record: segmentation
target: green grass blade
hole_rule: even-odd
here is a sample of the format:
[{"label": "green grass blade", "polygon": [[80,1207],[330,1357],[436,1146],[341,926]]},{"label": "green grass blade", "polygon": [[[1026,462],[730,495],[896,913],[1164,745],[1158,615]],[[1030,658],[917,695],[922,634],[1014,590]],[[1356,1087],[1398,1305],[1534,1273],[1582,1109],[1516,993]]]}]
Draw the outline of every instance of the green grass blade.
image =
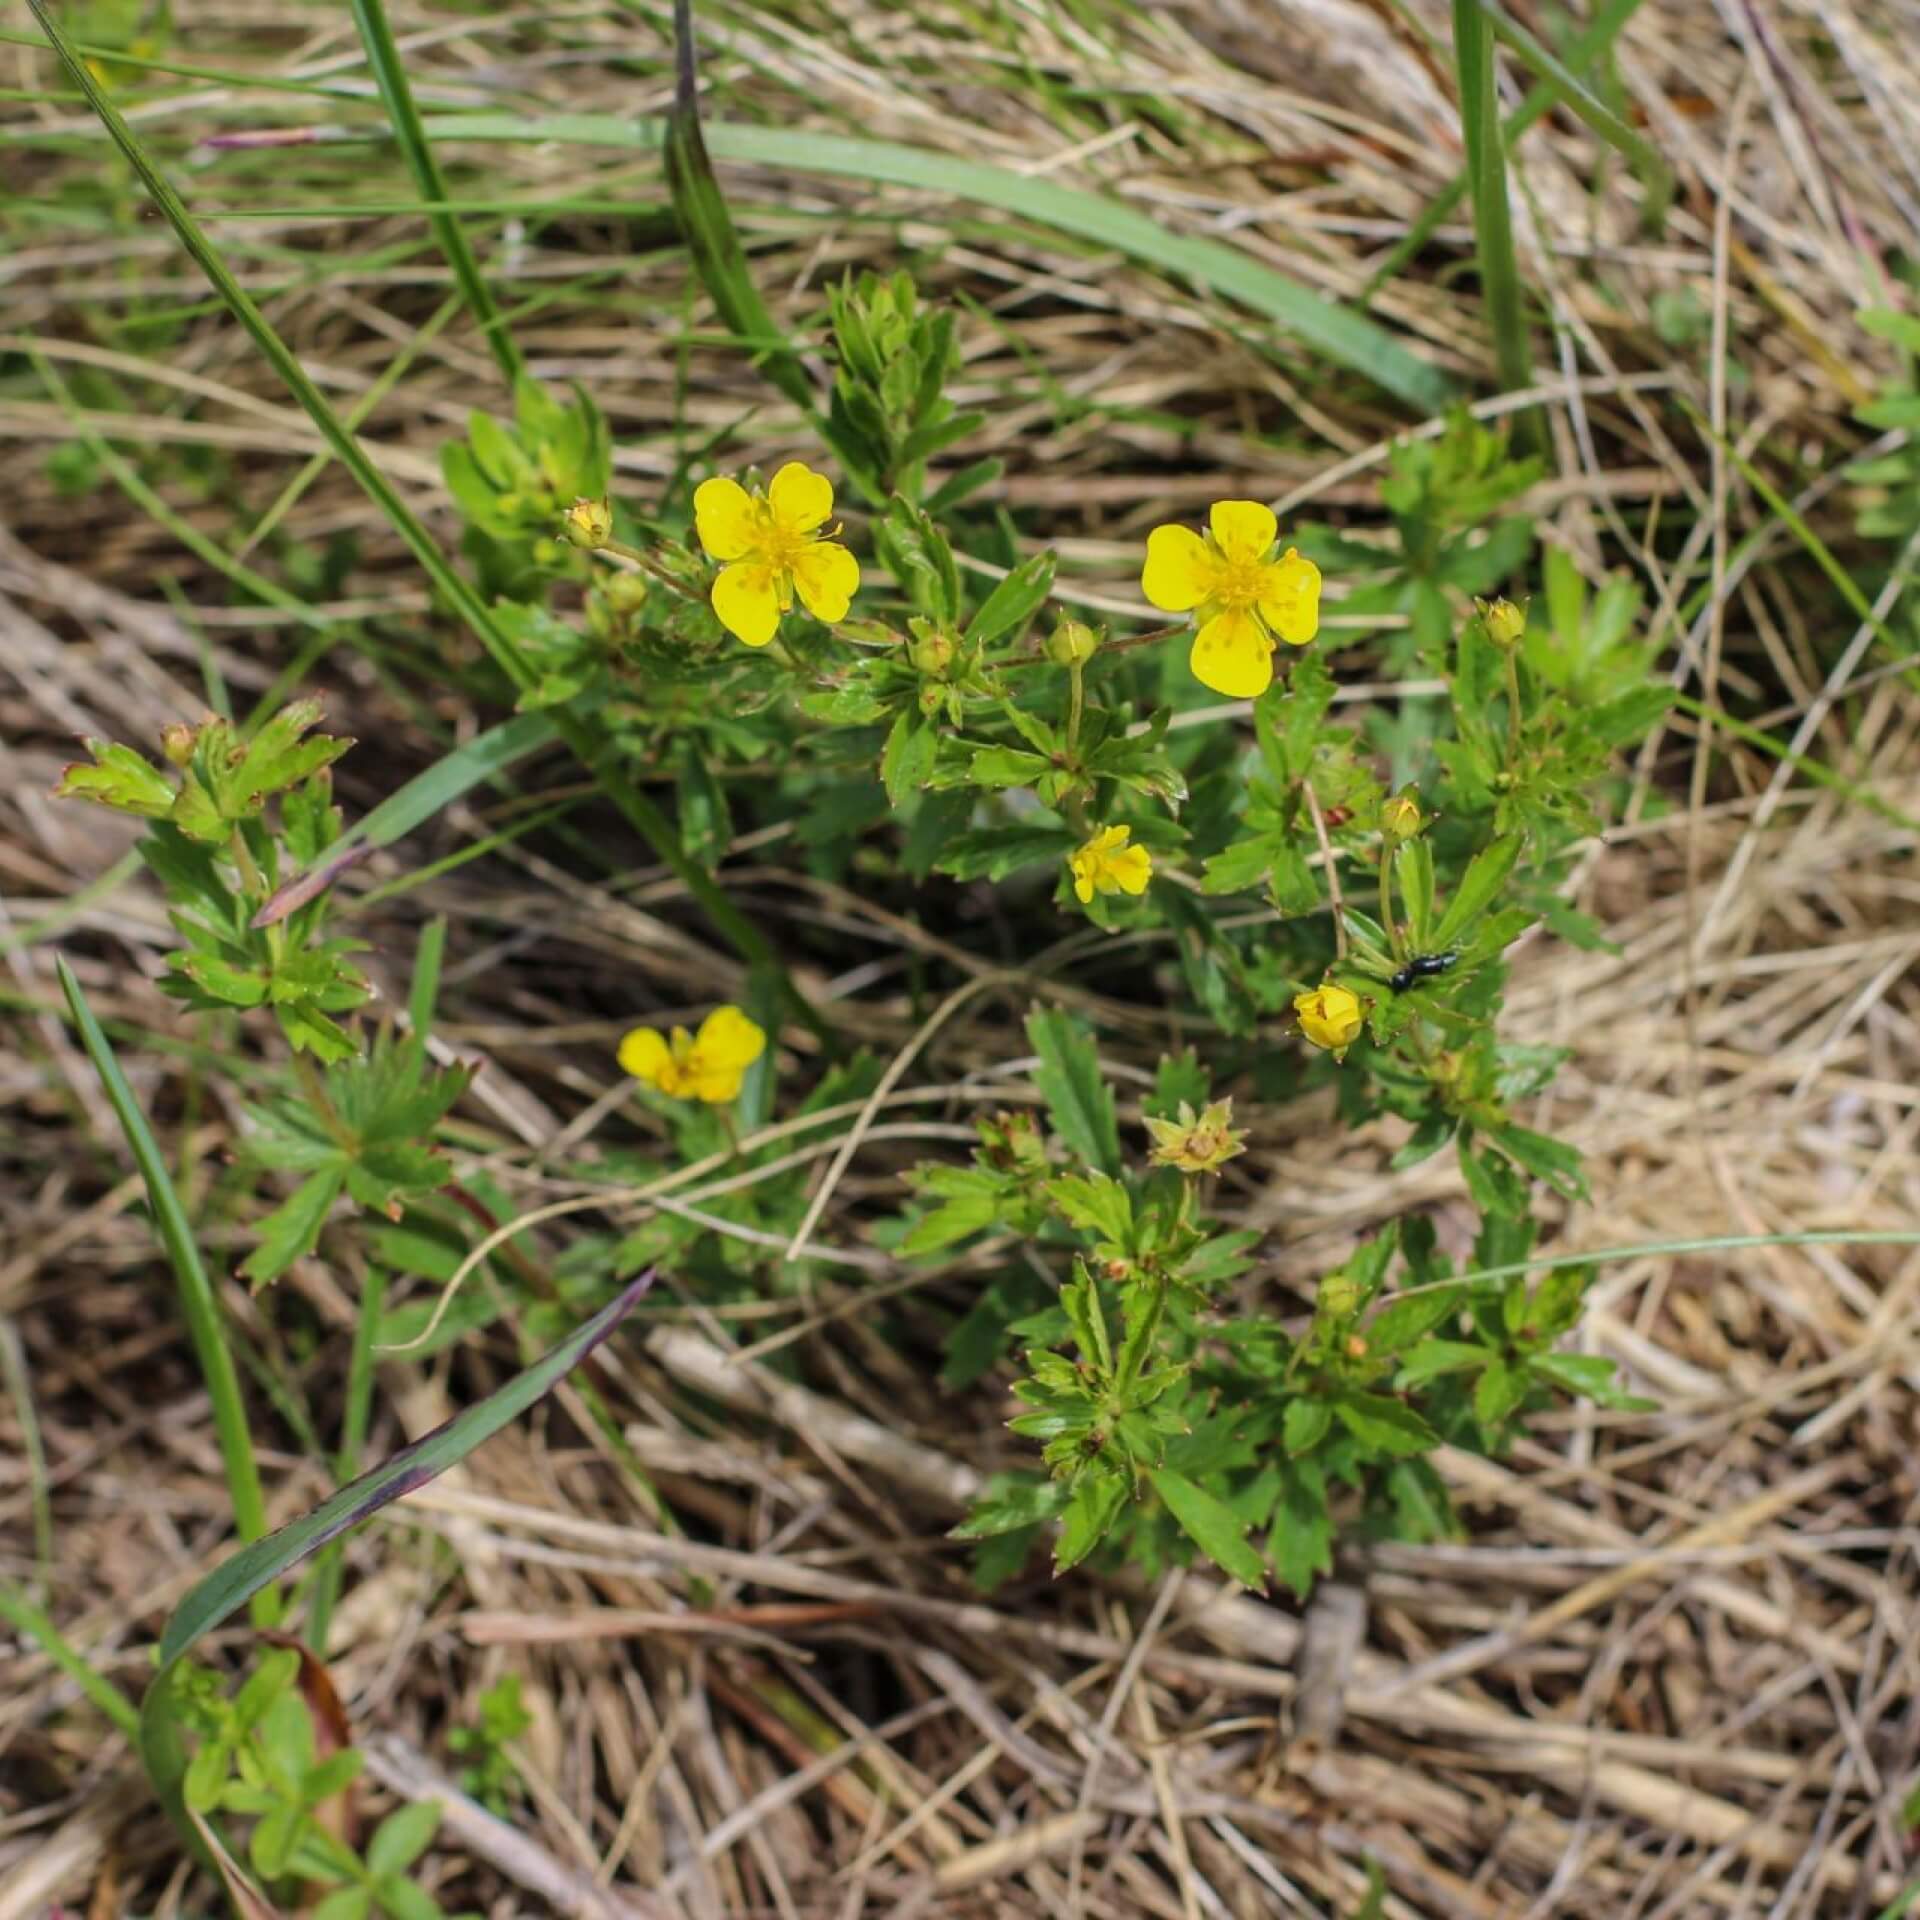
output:
[{"label": "green grass blade", "polygon": [[37,1643],[48,1656],[126,1736],[137,1739],[139,1729],[139,1713],[122,1692],[89,1665],[84,1656],[67,1641],[51,1617],[8,1582],[0,1581],[0,1621]]},{"label": "green grass blade", "polygon": [[1489,0],[1480,0],[1481,9],[1496,38],[1530,69],[1550,95],[1623,156],[1646,188],[1648,199],[1642,218],[1654,228],[1662,222],[1673,193],[1673,175],[1652,145],[1587,89],[1551,51]]},{"label": "green grass blade", "polygon": [[1493,37],[1479,0],[1454,0],[1453,15],[1461,110],[1473,202],[1480,276],[1500,384],[1504,391],[1519,391],[1532,384],[1532,368],[1517,260],[1512,237],[1504,149],[1493,63]]},{"label": "green grass blade", "polygon": [[201,1638],[310,1555],[389,1504],[433,1480],[527,1410],[609,1335],[649,1288],[655,1275],[650,1269],[545,1356],[499,1388],[349,1484],[302,1517],[229,1557],[191,1589],[169,1619],[158,1651],[159,1669],[143,1701],[140,1717],[141,1754],[159,1799],[179,1832],[200,1852],[183,1804],[182,1787],[189,1758],[186,1735],[172,1683],[177,1666]]},{"label": "green grass blade", "polygon": [[[1223,296],[1281,327],[1327,359],[1364,376],[1423,413],[1439,411],[1459,395],[1450,377],[1409,350],[1394,334],[1349,306],[1333,302],[1220,241],[1172,233],[1144,214],[1104,196],[987,164],[889,142],[765,127],[722,124],[705,129],[705,146],[713,158],[781,171],[849,178],[875,185],[896,185],[974,201],[1127,256]],[[503,114],[429,116],[424,124],[436,142],[556,143],[631,149],[648,148],[664,137],[661,122],[590,114],[524,116]]]},{"label": "green grass blade", "polygon": [[[1469,177],[1464,169],[1430,202],[1371,275],[1362,296],[1362,305],[1370,303],[1381,286],[1394,279],[1427,244],[1440,225],[1449,217],[1469,190]],[[1580,75],[1602,58],[1644,0],[1611,0],[1568,46],[1563,64],[1571,74]],[[1536,85],[1504,124],[1508,150],[1557,103],[1555,94],[1546,85]]]},{"label": "green grass blade", "polygon": [[192,1588],[170,1617],[159,1646],[159,1663],[164,1670],[186,1655],[198,1641],[319,1548],[403,1496],[431,1482],[525,1412],[610,1335],[653,1283],[651,1268],[538,1361],[489,1394],[361,1476],[298,1519],[235,1552]]},{"label": "green grass blade", "polygon": [[[350,0],[355,21],[395,136],[422,197],[431,202],[443,201],[447,194],[432,147],[426,134],[381,0]],[[448,212],[431,212],[427,217],[432,233],[453,274],[454,281],[509,384],[523,371],[523,360],[480,270],[461,221]]]},{"label": "green grass blade", "polygon": [[377,848],[386,847],[442,811],[449,804],[519,760],[559,739],[559,731],[550,712],[525,713],[491,728],[446,755],[390,795],[345,832],[337,846],[344,847],[364,843]]},{"label": "green grass blade", "polygon": [[[72,1018],[118,1120],[146,1186],[155,1228],[176,1278],[181,1308],[209,1396],[237,1530],[245,1541],[255,1541],[266,1533],[265,1507],[245,1408],[217,1302],[191,1227],[155,1137],[78,982],[63,957],[56,960],[58,978]],[[276,1622],[279,1609],[272,1596],[262,1592],[256,1622],[266,1627]]]},{"label": "green grass blade", "polygon": [[[73,79],[191,257],[315,424],[342,463],[383,514],[449,603],[518,692],[530,689],[536,677],[518,648],[337,415],[293,353],[257,307],[52,18],[47,0],[28,0],[35,17]],[[552,722],[603,791],[654,851],[742,959],[776,972],[787,1004],[832,1048],[838,1044],[831,1030],[803,997],[759,930],[686,852],[668,818],[612,762],[611,742],[596,720],[557,709]]]}]

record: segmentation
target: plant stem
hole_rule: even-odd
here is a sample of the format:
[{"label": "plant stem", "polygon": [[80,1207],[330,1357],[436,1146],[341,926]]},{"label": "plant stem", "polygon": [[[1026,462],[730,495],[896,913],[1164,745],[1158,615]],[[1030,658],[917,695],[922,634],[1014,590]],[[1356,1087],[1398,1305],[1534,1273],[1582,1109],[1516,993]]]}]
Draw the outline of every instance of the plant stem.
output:
[{"label": "plant stem", "polygon": [[[373,1359],[386,1296],[387,1277],[380,1267],[368,1267],[362,1278],[357,1322],[350,1356],[339,1445],[332,1468],[337,1487],[345,1486],[358,1476],[368,1426],[373,1383]],[[336,1541],[322,1551],[310,1590],[305,1640],[315,1655],[324,1661],[330,1624],[341,1586],[344,1543]]]},{"label": "plant stem", "polygon": [[1504,649],[1506,678],[1509,703],[1509,717],[1506,759],[1506,770],[1510,776],[1514,774],[1518,764],[1522,717],[1520,687],[1517,666],[1517,649],[1511,646]]},{"label": "plant stem", "polygon": [[1066,750],[1070,760],[1075,756],[1084,708],[1084,669],[1082,663],[1076,662],[1069,667],[1070,681],[1070,699],[1066,741]]},{"label": "plant stem", "polygon": [[1392,904],[1392,870],[1393,842],[1383,835],[1380,846],[1380,908],[1383,927],[1387,935],[1393,955],[1400,960],[1407,957],[1401,933],[1395,921]]},{"label": "plant stem", "polygon": [[47,1655],[128,1738],[138,1739],[139,1713],[122,1692],[91,1667],[83,1655],[66,1640],[52,1619],[9,1582],[0,1581],[0,1620],[36,1642]]}]

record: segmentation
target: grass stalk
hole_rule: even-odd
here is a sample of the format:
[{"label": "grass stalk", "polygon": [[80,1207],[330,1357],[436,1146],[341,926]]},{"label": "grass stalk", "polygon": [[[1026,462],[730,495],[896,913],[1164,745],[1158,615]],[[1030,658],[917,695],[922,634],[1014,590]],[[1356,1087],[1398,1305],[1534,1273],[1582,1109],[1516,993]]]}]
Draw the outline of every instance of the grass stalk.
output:
[{"label": "grass stalk", "polygon": [[0,1620],[32,1641],[65,1673],[126,1737],[138,1739],[139,1716],[136,1708],[119,1689],[97,1672],[61,1632],[50,1616],[10,1583],[0,1579]]},{"label": "grass stalk", "polygon": [[[382,0],[350,0],[351,10],[396,139],[422,197],[429,202],[443,202],[448,197],[434,152],[425,132]],[[524,362],[504,317],[482,275],[465,230],[455,214],[432,210],[426,216],[437,245],[446,259],[464,303],[473,316],[505,378],[511,384],[524,371]]]},{"label": "grass stalk", "polygon": [[[175,1274],[181,1308],[209,1396],[236,1529],[249,1544],[268,1533],[265,1507],[246,1409],[218,1303],[191,1227],[157,1141],[78,982],[63,957],[55,965],[70,1014],[98,1074],[145,1183],[157,1234]],[[278,1595],[268,1586],[252,1597],[255,1625],[269,1628],[279,1621]]]}]

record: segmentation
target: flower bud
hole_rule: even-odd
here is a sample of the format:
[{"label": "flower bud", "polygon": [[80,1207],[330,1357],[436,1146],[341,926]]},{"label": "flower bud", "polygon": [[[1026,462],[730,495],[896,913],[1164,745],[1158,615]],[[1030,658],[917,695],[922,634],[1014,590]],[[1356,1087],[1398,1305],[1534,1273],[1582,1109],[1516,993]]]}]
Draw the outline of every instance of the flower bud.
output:
[{"label": "flower bud", "polygon": [[1062,620],[1044,644],[1047,655],[1054,663],[1064,667],[1082,666],[1093,657],[1100,644],[1100,635],[1080,621]]},{"label": "flower bud", "polygon": [[599,591],[611,611],[620,616],[629,616],[641,610],[647,600],[648,588],[646,576],[636,571],[611,572],[599,583]]},{"label": "flower bud", "polygon": [[184,767],[191,761],[198,738],[198,729],[185,723],[176,723],[165,727],[161,737],[163,752],[167,760],[175,766]]},{"label": "flower bud", "polygon": [[1337,1053],[1342,1051],[1358,1036],[1364,1023],[1360,999],[1350,990],[1337,984],[1329,983],[1296,996],[1293,1003],[1302,1034],[1311,1044]]},{"label": "flower bud", "polygon": [[1498,648],[1511,649],[1519,645],[1526,631],[1527,619],[1524,610],[1503,597],[1490,602],[1476,601],[1487,636]]},{"label": "flower bud", "polygon": [[940,628],[928,626],[910,643],[909,656],[912,664],[918,672],[933,677],[943,676],[952,664],[957,647],[951,635]]},{"label": "flower bud", "polygon": [[1404,789],[1381,804],[1380,830],[1388,838],[1395,841],[1405,841],[1417,836],[1427,823],[1411,789]]},{"label": "flower bud", "polygon": [[613,515],[609,500],[604,496],[596,499],[579,497],[562,514],[565,537],[573,546],[587,550],[596,550],[605,547],[612,537]]},{"label": "flower bud", "polygon": [[930,718],[937,716],[942,709],[946,699],[946,689],[931,681],[921,684],[918,695],[918,704],[922,714]]}]

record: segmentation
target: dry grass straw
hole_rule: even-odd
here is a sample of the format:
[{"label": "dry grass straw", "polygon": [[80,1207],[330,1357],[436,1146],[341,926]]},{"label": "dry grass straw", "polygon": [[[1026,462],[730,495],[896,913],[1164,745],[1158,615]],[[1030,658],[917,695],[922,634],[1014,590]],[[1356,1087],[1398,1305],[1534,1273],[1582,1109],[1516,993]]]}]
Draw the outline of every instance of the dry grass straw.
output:
[{"label": "dry grass straw", "polygon": [[[1568,1412],[1508,1463],[1448,1460],[1470,1539],[1373,1557],[1370,1625],[1331,1744],[1289,1740],[1298,1621],[1191,1575],[1175,1593],[1037,1576],[981,1601],[941,1535],[966,1490],[1013,1455],[990,1393],[940,1400],[875,1320],[882,1287],[895,1336],[931,1345],[930,1290],[855,1271],[744,1317],[798,1375],[718,1362],[719,1321],[690,1306],[606,1363],[598,1384],[695,1544],[664,1534],[569,1395],[351,1546],[337,1673],[388,1792],[435,1793],[440,1735],[508,1665],[529,1675],[528,1801],[507,1824],[461,1815],[445,1836],[449,1900],[600,1915],[1232,1916],[1352,1911],[1377,1858],[1393,1916],[1863,1916],[1893,1896],[1906,1861],[1893,1814],[1920,1744],[1914,1457],[1920,1254],[1823,1248],[1614,1266],[1582,1333],[1662,1403],[1646,1418]],[[1536,330],[1556,463],[1537,505],[1583,568],[1635,567],[1688,688],[1706,700],[1778,689],[1777,733],[1824,701],[1805,746],[1898,811],[1920,812],[1912,694],[1847,640],[1779,529],[1748,565],[1731,558],[1766,513],[1666,396],[1675,387],[1764,463],[1784,441],[1831,469],[1880,365],[1848,319],[1920,224],[1920,22],[1900,0],[1648,0],[1619,57],[1632,108],[1680,171],[1681,203],[1657,241],[1635,230],[1635,197],[1581,131],[1550,119],[1517,152],[1520,259],[1554,326]],[[1520,1036],[1573,1049],[1540,1117],[1588,1152],[1595,1198],[1559,1231],[1568,1246],[1912,1222],[1920,1190],[1914,833],[1828,791],[1770,785],[1773,764],[1676,726],[1642,761],[1624,823],[1584,863],[1579,894],[1621,950],[1530,946],[1510,1000]],[[711,80],[788,123],[844,126],[1098,186],[1344,297],[1460,162],[1431,5],[1190,3],[1145,11],[742,8],[708,27]],[[775,309],[805,315],[825,276],[914,254],[934,290],[971,298],[966,372],[1025,532],[1058,541],[1089,605],[1128,605],[1136,537],[1167,510],[1240,493],[1365,515],[1387,415],[1222,330],[1217,310],[1116,261],[935,199],[732,174]],[[47,946],[9,943],[0,1058],[0,1310],[21,1337],[47,1470],[33,1473],[18,1404],[0,1405],[0,1572],[50,1582],[62,1626],[129,1690],[161,1617],[222,1541],[225,1508],[207,1414],[101,1103],[55,1018]],[[0,571],[0,935],[54,912],[102,1013],[185,1040],[153,981],[167,929],[139,883],[67,905],[128,843],[117,822],[45,798],[72,733],[144,736],[200,706],[203,661],[242,697],[267,686],[299,635],[225,590],[109,490],[61,499],[40,464],[68,421],[17,381],[0,395],[8,477]],[[387,996],[424,912],[452,917],[445,1040],[488,1063],[463,1116],[526,1208],[577,1193],[545,1169],[637,1138],[612,1092],[607,1042],[636,1012],[698,1005],[736,980],[657,873],[610,893],[545,853],[514,846],[374,915]],[[219,451],[229,497],[172,496],[215,539],[270,500],[314,443],[223,322],[193,317],[162,360],[126,356],[75,326],[88,303],[194,298],[167,240],[148,229],[78,235],[47,221],[0,266],[0,326],[121,382],[133,410],[88,416],[130,448]],[[593,380],[638,491],[744,412],[739,362],[685,341],[681,260],[626,248],[619,223],[582,216],[508,237],[520,294],[552,295],[516,331],[537,372]],[[0,1644],[0,1920],[91,1897],[95,1913],[180,1911],[182,1880],[115,1744],[31,1651]],[[872,1266],[860,1221],[983,1103],[1028,1098],[1014,1013],[1037,990],[1101,1011],[1116,1072],[1148,1065],[1169,1028],[1079,972],[983,985],[939,1032],[838,1181],[814,1237]],[[1379,1221],[1418,1204],[1458,1243],[1466,1213],[1450,1160],[1391,1176],[1385,1134],[1342,1139],[1316,1110],[1258,1111],[1227,1204],[1270,1236],[1257,1287],[1283,1303]],[[249,222],[247,276],[343,403],[366,394],[448,287],[399,219]],[[527,54],[519,15],[397,15],[423,101],[647,111],[666,91],[657,28],[639,12],[584,7]],[[724,877],[762,924],[842,961],[808,979],[891,1055],[915,1042],[905,958],[980,980],[985,961],[858,895],[802,878],[777,838],[739,852]],[[456,323],[429,341],[369,423],[385,471],[445,531],[434,448],[491,389],[486,354]],[[309,1262],[267,1303],[228,1293],[237,1324],[325,1423],[351,1317],[352,1277]],[[471,714],[413,710],[345,648],[324,663],[337,720],[371,744],[341,768],[348,806],[365,807]],[[333,472],[293,506],[293,536],[364,542],[339,617],[424,647],[420,581]],[[233,1118],[220,1075],[157,1046],[128,1061],[202,1198],[222,1183]],[[1485,375],[1485,332],[1469,289],[1430,263],[1470,244],[1460,225],[1377,308],[1465,377]],[[652,166],[578,151],[491,147],[456,192],[656,196]],[[210,30],[287,76],[352,75],[353,50],[332,18],[230,7]],[[389,1364],[375,1431],[382,1446],[433,1423],[496,1363],[490,1341],[453,1364]],[[163,141],[231,120],[243,97],[208,82],[144,123]],[[317,1467],[296,1453],[265,1461],[280,1515],[322,1491]],[[805,450],[782,404],[754,391],[750,452]],[[479,801],[419,837],[418,861],[454,850],[499,817]],[[1656,301],[1689,290],[1710,331],[1676,348],[1655,330]],[[32,152],[17,191],[46,199],[92,160]],[[1815,484],[1807,511],[1844,542],[1846,490]],[[580,1229],[567,1216],[521,1242],[546,1261]],[[1710,575],[1719,588],[1690,630],[1676,609]],[[321,1336],[304,1359],[275,1331],[299,1317]],[[52,1567],[36,1565],[33,1513],[52,1516]],[[9,53],[10,85],[44,85],[45,66]],[[75,106],[0,107],[58,130]]]}]

